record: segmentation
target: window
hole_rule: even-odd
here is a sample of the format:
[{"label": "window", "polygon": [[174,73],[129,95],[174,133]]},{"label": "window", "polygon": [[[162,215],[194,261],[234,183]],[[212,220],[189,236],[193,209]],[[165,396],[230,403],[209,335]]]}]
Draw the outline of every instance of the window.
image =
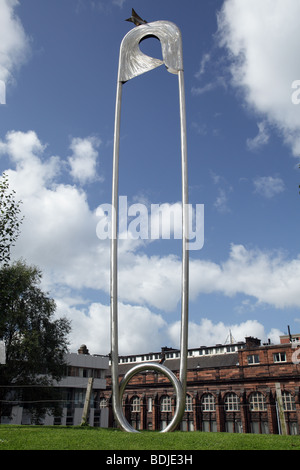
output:
[{"label": "window", "polygon": [[225,410],[229,412],[235,411],[239,411],[240,407],[239,399],[237,395],[234,393],[230,393],[226,395],[225,400]]},{"label": "window", "polygon": [[99,406],[101,410],[102,409],[103,409],[107,407],[107,400],[104,398],[100,398]]},{"label": "window", "polygon": [[133,398],[131,402],[131,412],[135,413],[140,412],[140,398],[136,396],[134,397]]},{"label": "window", "polygon": [[208,411],[210,412],[215,411],[215,399],[213,395],[208,393],[209,394],[205,394],[202,398],[202,410],[204,411]]},{"label": "window", "polygon": [[85,368],[79,368],[79,376],[82,377],[87,378],[92,377],[92,373],[91,369]]},{"label": "window", "polygon": [[249,355],[247,359],[248,359],[248,365],[259,364],[259,355],[257,354],[252,354],[254,355]]},{"label": "window", "polygon": [[273,358],[274,362],[286,362],[286,353],[284,352],[273,353]]},{"label": "window", "polygon": [[161,398],[161,412],[171,412],[171,399],[170,397],[166,395]]},{"label": "window", "polygon": [[148,412],[152,412],[152,397],[149,397],[148,400]]},{"label": "window", "polygon": [[74,399],[75,405],[83,406],[83,405],[85,398],[85,390],[81,389],[77,389],[75,390]]},{"label": "window", "polygon": [[265,411],[266,409],[266,402],[265,398],[263,394],[259,392],[255,392],[250,395],[249,404],[250,402],[250,410],[253,411]]},{"label": "window", "polygon": [[205,432],[217,432],[217,424],[215,420],[203,420],[202,423],[202,431]]},{"label": "window", "polygon": [[167,421],[165,420],[161,420],[161,425],[160,423],[161,430],[164,430],[167,426]]},{"label": "window", "polygon": [[283,406],[284,411],[295,411],[296,409],[295,399],[293,395],[289,392],[285,392],[285,390],[282,394]]},{"label": "window", "polygon": [[78,368],[73,366],[69,366],[67,370],[67,375],[73,377],[79,376],[78,375]]},{"label": "window", "polygon": [[187,394],[186,397],[186,406],[185,410],[186,412],[190,412],[193,411],[192,400],[192,396],[191,396]]}]

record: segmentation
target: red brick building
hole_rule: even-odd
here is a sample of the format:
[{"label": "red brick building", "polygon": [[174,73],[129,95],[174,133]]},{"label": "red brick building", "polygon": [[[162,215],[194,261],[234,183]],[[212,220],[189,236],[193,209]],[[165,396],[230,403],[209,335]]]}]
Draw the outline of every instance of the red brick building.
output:
[{"label": "red brick building", "polygon": [[[257,338],[247,337],[244,342],[191,349],[188,353],[188,363],[186,409],[180,428],[189,431],[264,433],[276,433],[299,434],[300,426],[300,343],[295,342],[295,337],[281,338],[281,344],[262,344]],[[127,419],[136,429],[161,430],[168,424],[174,412],[176,399],[172,385],[166,377],[153,371],[147,371],[134,376],[127,386],[123,398],[124,413]],[[165,359],[164,364],[178,376],[179,364],[179,350],[163,348],[160,353],[151,353],[144,355],[120,356],[119,367],[120,378],[135,364],[144,361],[157,361]],[[111,405],[111,383],[108,375],[106,391],[101,392],[100,407],[109,407],[109,427],[115,426]]]}]

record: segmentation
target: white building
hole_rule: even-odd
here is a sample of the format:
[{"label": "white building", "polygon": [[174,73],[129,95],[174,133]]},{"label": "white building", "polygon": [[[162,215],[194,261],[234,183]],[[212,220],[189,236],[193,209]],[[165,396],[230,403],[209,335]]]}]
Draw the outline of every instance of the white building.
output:
[{"label": "white building", "polygon": [[[63,413],[61,418],[55,418],[51,415],[46,415],[43,424],[48,425],[80,425],[83,411],[83,406],[85,401],[88,379],[93,377],[93,382],[88,419],[89,426],[108,427],[108,408],[100,409],[100,394],[106,387],[106,373],[109,367],[109,360],[108,356],[90,355],[85,345],[82,345],[77,353],[70,353],[66,355],[67,371],[67,375],[59,382],[53,385],[61,389],[63,398]],[[2,423],[19,424],[32,424],[30,409],[25,402],[24,406],[16,405],[12,407],[11,417],[2,417]]]}]

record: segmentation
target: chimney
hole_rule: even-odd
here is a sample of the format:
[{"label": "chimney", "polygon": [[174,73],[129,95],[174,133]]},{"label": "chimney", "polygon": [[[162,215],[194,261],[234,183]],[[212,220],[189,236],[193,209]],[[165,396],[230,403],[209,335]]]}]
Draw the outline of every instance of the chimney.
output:
[{"label": "chimney", "polygon": [[86,346],[87,345],[82,344],[78,350],[78,354],[84,354],[89,355],[89,351]]},{"label": "chimney", "polygon": [[245,337],[246,345],[246,349],[249,349],[259,347],[261,345],[261,341],[260,339],[249,336],[250,337]]}]

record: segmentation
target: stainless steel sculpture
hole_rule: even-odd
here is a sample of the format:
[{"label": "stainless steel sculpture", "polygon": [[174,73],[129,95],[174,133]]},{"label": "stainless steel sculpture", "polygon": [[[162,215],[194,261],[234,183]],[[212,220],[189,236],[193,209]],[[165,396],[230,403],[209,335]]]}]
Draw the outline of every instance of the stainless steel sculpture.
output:
[{"label": "stainless steel sculpture", "polygon": [[[124,36],[120,48],[115,115],[113,164],[112,199],[111,250],[111,277],[110,281],[111,309],[111,365],[112,387],[112,406],[116,420],[123,430],[130,432],[138,432],[127,422],[122,409],[122,399],[125,388],[130,379],[136,374],[146,370],[153,370],[168,377],[174,387],[176,395],[176,408],[172,420],[162,432],[173,431],[181,421],[185,408],[187,360],[188,325],[188,283],[189,267],[188,234],[189,225],[188,218],[188,190],[187,167],[186,124],[185,104],[184,81],[181,32],[176,25],[168,21],[159,21],[148,23],[140,19],[133,10],[134,16],[129,20],[139,25]],[[118,305],[117,260],[118,238],[117,240],[119,159],[120,129],[122,86],[129,80],[161,65],[164,64],[169,72],[178,74],[181,140],[182,190],[182,263],[181,308],[180,359],[179,381],[174,373],[162,364],[151,362],[143,363],[135,366],[127,372],[119,385],[118,366]],[[141,52],[139,45],[142,40],[154,36],[160,40],[163,60],[150,57]]]}]

